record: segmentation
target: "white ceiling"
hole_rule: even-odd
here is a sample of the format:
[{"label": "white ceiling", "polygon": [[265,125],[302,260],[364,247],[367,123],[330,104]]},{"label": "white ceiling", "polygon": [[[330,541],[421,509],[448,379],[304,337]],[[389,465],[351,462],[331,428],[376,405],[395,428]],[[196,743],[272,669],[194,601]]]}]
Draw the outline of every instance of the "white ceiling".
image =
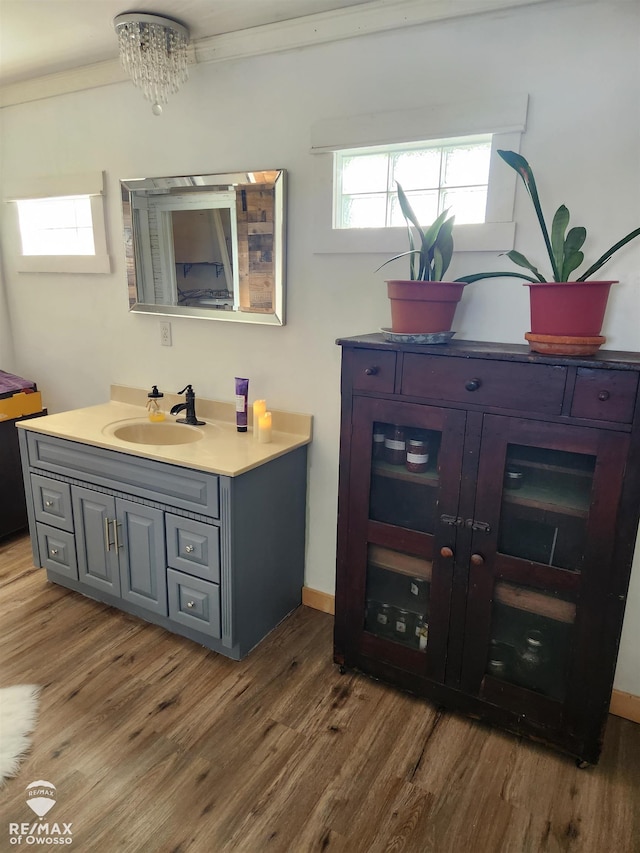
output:
[{"label": "white ceiling", "polygon": [[[282,49],[432,21],[487,12],[501,12],[514,7],[543,3],[564,5],[585,2],[590,0],[0,0],[0,91],[30,87],[29,100],[38,95],[30,82],[58,72],[68,72],[118,60],[117,41],[112,22],[118,14],[131,11],[161,14],[178,19],[189,28],[192,42],[202,55],[197,62],[237,55],[238,36],[242,34],[243,55],[250,53],[252,45],[262,40],[259,51]],[[280,24],[293,34],[290,40],[274,39],[264,30],[274,31]],[[89,73],[85,87],[97,84]],[[78,79],[86,74],[78,72]]]},{"label": "white ceiling", "polygon": [[[187,24],[193,42],[208,37],[358,5],[379,4],[379,0],[129,0],[87,0],[0,0],[0,84],[6,85],[36,78],[48,74],[111,59],[118,57],[117,41],[112,24],[114,16],[131,10],[168,15]],[[390,0],[390,6],[398,0]]]}]

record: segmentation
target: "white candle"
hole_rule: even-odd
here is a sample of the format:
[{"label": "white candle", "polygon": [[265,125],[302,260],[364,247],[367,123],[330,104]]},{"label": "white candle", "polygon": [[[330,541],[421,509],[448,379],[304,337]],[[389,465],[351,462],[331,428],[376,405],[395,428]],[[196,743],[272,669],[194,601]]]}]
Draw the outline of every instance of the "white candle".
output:
[{"label": "white candle", "polygon": [[253,437],[257,440],[259,436],[259,419],[266,411],[266,400],[256,400],[253,404]]},{"label": "white candle", "polygon": [[270,443],[272,435],[272,416],[271,412],[265,412],[264,414],[260,415],[258,425],[258,439],[260,443]]}]

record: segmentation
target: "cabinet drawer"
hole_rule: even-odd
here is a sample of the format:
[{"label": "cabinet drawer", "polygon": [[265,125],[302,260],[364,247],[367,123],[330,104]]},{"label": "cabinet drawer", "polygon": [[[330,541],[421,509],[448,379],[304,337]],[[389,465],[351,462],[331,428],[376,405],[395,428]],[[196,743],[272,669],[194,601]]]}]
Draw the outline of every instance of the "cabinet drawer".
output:
[{"label": "cabinet drawer", "polygon": [[627,371],[613,370],[609,371],[596,369],[578,368],[571,411],[573,417],[628,423],[632,422],[639,375]]},{"label": "cabinet drawer", "polygon": [[78,579],[78,573],[76,557],[75,538],[72,534],[37,522],[37,537],[41,563],[43,567],[67,578]]},{"label": "cabinet drawer", "polygon": [[566,367],[525,363],[489,362],[479,359],[447,358],[407,353],[404,358],[401,391],[403,395],[508,409],[559,415],[561,409],[567,372]]},{"label": "cabinet drawer", "polygon": [[170,464],[66,440],[28,432],[27,442],[30,465],[39,469],[86,480],[97,485],[117,490],[125,490],[129,493],[156,501],[161,499],[164,503],[211,517],[217,518],[219,513],[219,479],[217,475],[177,466]]},{"label": "cabinet drawer", "polygon": [[68,484],[33,474],[31,479],[36,520],[52,526],[69,532],[73,531],[73,519],[70,487]]},{"label": "cabinet drawer", "polygon": [[374,391],[382,393],[393,393],[395,381],[396,352],[383,352],[372,349],[357,349],[345,351],[344,356],[345,364],[348,368],[354,390],[369,391]]},{"label": "cabinet drawer", "polygon": [[220,562],[219,529],[213,525],[208,525],[201,522],[167,514],[166,519],[167,553],[167,562],[169,566],[208,581],[219,582],[220,572]]},{"label": "cabinet drawer", "polygon": [[169,568],[167,574],[169,609],[169,616],[173,621],[213,637],[221,638],[220,611],[220,597],[218,585],[192,577]]}]

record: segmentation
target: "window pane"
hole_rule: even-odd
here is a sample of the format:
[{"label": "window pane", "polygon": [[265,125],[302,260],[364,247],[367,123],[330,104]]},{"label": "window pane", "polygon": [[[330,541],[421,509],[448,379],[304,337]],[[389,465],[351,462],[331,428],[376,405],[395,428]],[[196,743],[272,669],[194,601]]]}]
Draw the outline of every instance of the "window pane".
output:
[{"label": "window pane", "polygon": [[[434,221],[438,214],[438,190],[434,190],[420,193],[408,192],[407,196],[412,207],[418,219],[422,225],[429,225]],[[391,198],[391,212],[390,225],[395,226],[402,226],[406,225],[406,221],[400,207],[397,196],[394,194]]]},{"label": "window pane", "polygon": [[388,154],[381,154],[346,157],[342,160],[342,192],[347,195],[355,193],[383,191],[387,190]]},{"label": "window pane", "polygon": [[439,148],[423,151],[414,151],[395,154],[392,158],[392,179],[390,190],[395,191],[397,180],[404,190],[418,189],[437,188],[440,182],[440,170],[441,152]]},{"label": "window pane", "polygon": [[343,227],[359,228],[364,227],[385,227],[386,194],[378,195],[350,196],[344,196],[342,200],[342,215]]},{"label": "window pane", "polygon": [[490,144],[485,144],[465,147],[458,147],[451,149],[444,149],[443,178],[442,182],[444,186],[455,186],[484,184],[488,183],[490,153]]},{"label": "window pane", "polygon": [[486,212],[487,187],[480,188],[465,188],[443,191],[443,209],[450,209],[450,213],[455,215],[455,224],[484,223]]},{"label": "window pane", "polygon": [[95,251],[90,198],[86,196],[26,200],[18,202],[19,223],[22,245],[22,254],[26,256],[47,255],[94,255]]},{"label": "window pane", "polygon": [[[489,135],[481,137],[460,137],[435,143],[416,143],[401,145],[380,146],[336,153],[336,228],[371,227],[402,227],[406,224],[398,205],[397,184],[401,185],[408,197],[422,225],[430,225],[441,211],[451,207],[455,213],[457,223],[480,223],[485,222],[491,142]],[[386,193],[386,215],[381,211],[380,198],[381,193]]]}]

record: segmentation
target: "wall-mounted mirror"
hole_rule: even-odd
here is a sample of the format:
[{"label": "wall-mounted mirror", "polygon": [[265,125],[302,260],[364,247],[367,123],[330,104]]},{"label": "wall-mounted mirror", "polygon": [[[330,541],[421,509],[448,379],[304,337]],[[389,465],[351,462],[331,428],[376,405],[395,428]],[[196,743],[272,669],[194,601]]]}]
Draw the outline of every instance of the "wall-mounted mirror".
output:
[{"label": "wall-mounted mirror", "polygon": [[285,300],[284,262],[285,252],[285,192],[286,174],[284,169],[209,175],[130,179],[121,181],[125,247],[130,310],[136,312],[243,322],[283,325]]}]

